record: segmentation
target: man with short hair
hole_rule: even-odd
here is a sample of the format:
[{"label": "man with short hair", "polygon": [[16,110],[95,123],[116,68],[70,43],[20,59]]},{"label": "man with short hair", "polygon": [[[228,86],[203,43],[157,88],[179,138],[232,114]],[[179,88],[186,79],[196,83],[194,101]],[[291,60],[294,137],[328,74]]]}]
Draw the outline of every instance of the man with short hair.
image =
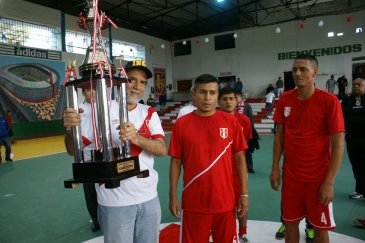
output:
[{"label": "man with short hair", "polygon": [[155,107],[155,101],[152,97],[152,94],[150,94],[148,99],[147,100],[147,105],[153,107]]},{"label": "man with short hair", "polygon": [[[213,75],[205,74],[196,78],[192,95],[196,105],[197,110],[179,118],[174,125],[168,153],[171,157],[170,170],[170,201],[169,208],[172,215],[181,218],[181,242],[187,243],[208,242],[211,233],[214,242],[238,242],[237,238],[235,214],[235,208],[237,204],[240,218],[248,211],[248,194],[246,165],[243,150],[247,146],[239,123],[234,116],[215,109],[219,90],[218,80]],[[240,202],[235,202],[232,168],[232,161],[234,157],[241,188]],[[184,173],[183,177],[184,185],[182,199],[181,214],[176,191],[182,165],[184,165]]]},{"label": "man with short hair", "polygon": [[235,90],[237,92],[241,93],[242,95],[243,84],[241,80],[239,79],[241,78],[238,78],[236,83]]},{"label": "man with short hair", "polygon": [[339,92],[339,99],[342,100],[345,98],[346,92],[347,87],[348,83],[345,75],[344,75],[339,78],[338,77],[337,84]]},{"label": "man with short hair", "polygon": [[334,79],[334,75],[331,75],[331,77],[328,81],[327,79],[326,85],[326,89],[331,93],[334,94],[335,87],[336,85],[336,81]]},{"label": "man with short hair", "polygon": [[284,91],[284,86],[283,79],[282,81],[280,76],[276,82],[277,91],[277,95],[279,98]]},{"label": "man with short hair", "polygon": [[[251,122],[248,116],[239,113],[235,111],[235,107],[237,103],[237,100],[235,94],[235,90],[228,88],[224,88],[220,90],[218,98],[218,104],[221,110],[229,114],[234,115],[239,122],[241,126],[246,142],[250,139],[252,139],[252,127]],[[249,242],[246,236],[247,234],[247,218],[248,212],[242,217],[238,217],[239,227],[239,233],[238,231],[239,239],[239,243],[245,243]],[[234,188],[236,201],[238,201],[240,196],[241,191],[240,182],[238,177],[234,160],[232,160],[232,167],[233,165],[232,172],[233,170]],[[247,147],[245,147],[243,151],[246,151]],[[238,211],[236,215],[238,216]]]},{"label": "man with short hair", "polygon": [[345,138],[347,145],[347,150],[353,173],[355,180],[355,191],[349,195],[349,199],[356,199],[363,198],[365,194],[365,124],[365,80],[361,78],[356,78],[352,83],[352,93],[350,96],[343,100],[342,105],[343,113],[344,117],[346,134]]},{"label": "man with short hair", "polygon": [[[107,189],[104,184],[95,184],[99,203],[98,212],[98,216],[99,222],[104,234],[104,241],[107,243],[129,243],[146,242],[157,243],[159,238],[159,229],[161,217],[161,210],[157,192],[158,174],[153,168],[154,161],[153,156],[163,156],[166,152],[165,136],[161,124],[160,120],[155,110],[151,107],[137,103],[143,95],[147,83],[147,79],[152,78],[152,73],[141,60],[127,62],[124,68],[126,70],[130,83],[127,87],[127,103],[129,121],[124,123],[119,126],[119,107],[116,101],[112,99],[110,107],[111,131],[113,137],[113,141],[121,148],[123,142],[130,141],[131,145],[131,155],[138,155],[141,170],[149,169],[149,177],[141,179],[133,177],[120,181],[120,187],[112,189]],[[74,109],[66,109],[64,125],[69,128],[80,124],[80,117]],[[71,156],[73,154],[72,141],[71,136],[67,134],[65,140],[67,151]],[[93,144],[91,140],[89,146]]]},{"label": "man with short hair", "polygon": [[297,88],[284,93],[279,100],[276,109],[273,120],[278,123],[277,130],[274,138],[273,159],[270,180],[272,189],[278,191],[281,182],[280,169],[280,159],[285,150],[285,159],[283,171],[282,195],[281,193],[283,212],[282,217],[285,223],[285,242],[291,243],[299,242],[299,222],[305,217],[311,222],[314,228],[316,242],[329,243],[328,231],[336,228],[333,217],[332,202],[334,197],[333,185],[342,160],[344,148],[344,128],[343,117],[340,103],[337,98],[327,92],[315,88],[314,81],[318,73],[318,61],[313,55],[303,54],[296,57],[292,67],[294,82]]}]

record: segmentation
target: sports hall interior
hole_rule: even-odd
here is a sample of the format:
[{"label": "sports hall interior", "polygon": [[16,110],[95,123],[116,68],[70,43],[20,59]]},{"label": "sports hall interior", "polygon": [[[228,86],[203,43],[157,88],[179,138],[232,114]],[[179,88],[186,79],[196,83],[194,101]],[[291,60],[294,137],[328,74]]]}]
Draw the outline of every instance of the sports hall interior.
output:
[{"label": "sports hall interior", "polygon": [[[323,1],[298,1],[302,2],[330,4],[338,6],[345,3],[352,11],[326,15],[314,15],[304,19],[296,19],[268,25],[256,25],[210,33],[192,36],[182,36],[178,39],[165,38],[122,27],[106,29],[103,36],[127,43],[131,43],[144,47],[143,58],[150,70],[164,70],[168,103],[178,100],[189,101],[189,93],[178,89],[180,82],[189,81],[191,85],[195,78],[201,74],[208,73],[223,79],[229,76],[242,79],[244,92],[247,98],[263,98],[268,84],[274,85],[279,76],[288,82],[293,61],[298,52],[315,54],[319,62],[319,72],[315,81],[317,89],[325,89],[325,83],[332,74],[336,79],[344,74],[351,83],[354,72],[365,69],[365,35],[363,31],[365,22],[365,9],[363,0],[344,1],[340,0]],[[15,116],[13,127],[16,144],[12,144],[13,162],[0,163],[0,242],[102,242],[102,231],[94,233],[90,231],[90,218],[86,208],[82,186],[72,189],[65,189],[63,181],[71,178],[73,158],[66,154],[63,142],[64,130],[60,115],[53,119],[27,122],[22,122]],[[260,149],[255,151],[253,155],[255,173],[249,175],[250,207],[249,211],[248,236],[251,242],[277,242],[274,236],[280,225],[280,193],[271,190],[269,180],[272,157],[273,134],[260,134]],[[346,150],[335,184],[334,215],[337,227],[330,235],[331,242],[365,242],[365,230],[351,222],[356,218],[365,217],[365,199],[351,200],[347,197],[354,189],[355,182]],[[78,16],[68,14],[60,10],[21,0],[0,1],[0,17],[74,32]],[[3,37],[0,43],[0,68],[11,63],[35,62],[59,68],[58,82],[61,87],[69,64],[75,60],[77,67],[82,63],[85,55],[59,49],[54,60],[25,56],[9,55],[4,48],[10,46],[16,51],[26,47],[20,47],[15,43],[6,43]],[[180,220],[171,216],[168,209],[169,171],[170,158],[166,155],[162,157],[155,157],[155,168],[159,174],[158,192],[162,211],[161,227]],[[222,50],[215,50],[215,38],[219,35],[232,35],[236,47]],[[190,46],[190,54],[175,56],[175,46],[182,45],[185,40]],[[9,108],[2,92],[0,96],[0,115],[4,115]],[[155,78],[148,82],[143,98],[145,101],[154,89]],[[166,131],[166,143],[168,147],[170,137],[170,131]],[[121,59],[113,58],[114,64],[119,67]],[[88,35],[86,31],[78,29],[79,36]],[[301,224],[301,242],[305,242],[303,228]],[[56,111],[61,115],[64,105]],[[4,146],[1,146],[1,154],[5,154]],[[81,0],[64,8],[77,5]],[[181,180],[178,191],[181,195]],[[263,4],[267,1],[255,1]],[[133,57],[134,52],[127,54]],[[328,37],[332,31],[334,36]],[[347,92],[351,90],[350,83]],[[81,94],[78,101],[82,101]]]}]

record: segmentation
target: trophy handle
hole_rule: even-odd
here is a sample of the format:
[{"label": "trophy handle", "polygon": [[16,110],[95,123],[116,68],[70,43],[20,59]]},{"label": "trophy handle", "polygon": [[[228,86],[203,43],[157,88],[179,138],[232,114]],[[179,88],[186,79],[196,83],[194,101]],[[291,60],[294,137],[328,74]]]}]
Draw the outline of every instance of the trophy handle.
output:
[{"label": "trophy handle", "polygon": [[[83,161],[82,136],[81,138],[81,127],[79,124],[78,126],[72,127],[71,130],[73,141],[74,155],[74,159],[75,163],[79,163]],[[74,85],[69,85],[67,86],[66,87],[66,91],[67,107],[75,109],[77,111],[79,110],[78,106],[77,91],[77,87]]]},{"label": "trophy handle", "polygon": [[[126,86],[126,82],[122,82],[119,89],[119,98],[118,102],[119,106],[119,110],[120,126],[122,126],[122,124],[129,121],[128,116],[127,96]],[[123,153],[123,157],[126,158],[131,157],[130,141],[126,141],[124,142],[123,143],[123,150],[122,148]]]}]

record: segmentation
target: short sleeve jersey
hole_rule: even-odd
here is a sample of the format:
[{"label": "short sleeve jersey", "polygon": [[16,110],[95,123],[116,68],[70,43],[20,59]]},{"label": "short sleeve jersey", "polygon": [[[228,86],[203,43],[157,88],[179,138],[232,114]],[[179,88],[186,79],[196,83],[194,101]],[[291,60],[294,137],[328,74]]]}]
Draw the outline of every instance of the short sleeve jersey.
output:
[{"label": "short sleeve jersey", "polygon": [[196,110],[196,107],[191,104],[189,105],[184,107],[180,109],[178,114],[177,119],[178,119],[183,116],[192,112]]},{"label": "short sleeve jersey", "polygon": [[182,196],[182,209],[189,211],[209,213],[223,212],[234,209],[235,205],[235,200],[233,188],[232,163],[232,156],[244,149],[246,143],[240,125],[237,120],[233,115],[217,110],[214,115],[206,117],[199,116],[192,112],[178,119],[173,127],[168,154],[183,161],[184,171],[183,181],[184,185]]},{"label": "short sleeve jersey", "polygon": [[313,182],[317,181],[319,182],[325,179],[328,169],[331,156],[330,145],[330,133],[344,132],[344,124],[340,102],[334,95],[316,88],[315,92],[309,99],[303,100],[298,100],[298,90],[296,89],[284,93],[279,99],[273,119],[276,122],[284,126],[284,152],[285,156],[284,173],[288,176],[294,179],[305,182],[309,181]]},{"label": "short sleeve jersey", "polygon": [[252,139],[252,125],[250,120],[249,117],[243,114],[238,113],[240,112],[235,111],[234,116],[236,117],[240,124],[245,138],[247,142],[247,140]]},{"label": "short sleeve jersey", "polygon": [[[143,150],[139,147],[131,143],[131,155],[139,157],[140,170],[149,169],[149,177],[141,179],[133,177],[120,181],[120,187],[113,189],[106,189],[104,184],[96,184],[98,203],[104,206],[124,206],[133,205],[145,202],[154,198],[157,196],[158,173],[153,169],[154,163],[153,155]],[[164,133],[161,124],[160,120],[154,108],[138,103],[134,109],[128,112],[129,121],[133,123],[139,135],[149,139],[155,139],[160,138],[165,139]],[[121,141],[119,138],[119,131],[115,129],[120,125],[119,118],[119,107],[117,102],[113,100],[111,105],[110,114],[111,132],[113,144],[117,144],[121,147]],[[93,138],[89,134],[88,139],[92,142],[89,146],[93,147]]]}]

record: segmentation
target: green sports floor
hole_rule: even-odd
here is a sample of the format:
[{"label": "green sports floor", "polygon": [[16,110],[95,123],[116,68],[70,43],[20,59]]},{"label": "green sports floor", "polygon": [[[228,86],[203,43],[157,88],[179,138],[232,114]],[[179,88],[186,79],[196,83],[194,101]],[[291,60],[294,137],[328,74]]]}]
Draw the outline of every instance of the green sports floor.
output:
[{"label": "green sports floor", "polygon": [[[42,139],[22,140],[13,146],[14,162],[0,163],[0,243],[32,242],[39,243],[45,242],[60,243],[68,242],[72,243],[83,242],[102,235],[101,231],[95,233],[91,232],[90,218],[86,209],[82,187],[71,189],[64,189],[63,181],[72,177],[71,165],[74,159],[68,156],[64,151],[62,144],[62,136]],[[250,205],[249,220],[270,221],[279,222],[280,210],[280,193],[274,191],[270,188],[269,179],[271,163],[273,135],[261,135],[260,149],[253,153],[255,174],[249,174]],[[365,228],[358,227],[351,221],[355,218],[365,217],[365,199],[349,200],[348,196],[354,189],[354,180],[350,164],[346,152],[335,184],[334,214],[337,226],[336,232],[342,234],[365,240]],[[162,223],[175,222],[179,220],[170,215],[168,208],[168,187],[169,163],[170,159],[167,155],[161,158],[155,157],[155,167],[159,174],[158,191],[161,203],[162,213]],[[263,229],[262,234],[269,234],[274,237],[275,232],[267,232]],[[46,139],[57,140],[54,144]],[[167,145],[171,134],[167,134]],[[4,146],[1,152],[4,156]],[[248,224],[248,233],[251,228]],[[181,181],[179,187],[181,193]],[[39,153],[34,154],[37,149]]]}]

